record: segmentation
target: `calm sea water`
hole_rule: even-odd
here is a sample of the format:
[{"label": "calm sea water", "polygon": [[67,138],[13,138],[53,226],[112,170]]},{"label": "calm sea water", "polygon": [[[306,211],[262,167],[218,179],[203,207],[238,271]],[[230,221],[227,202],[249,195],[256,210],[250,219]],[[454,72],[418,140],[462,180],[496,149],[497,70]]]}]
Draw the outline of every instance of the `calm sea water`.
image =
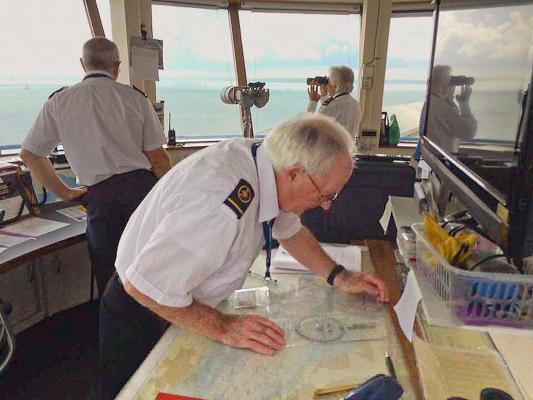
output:
[{"label": "calm sea water", "polygon": [[[165,132],[168,128],[168,114],[171,114],[172,127],[176,130],[178,136],[199,136],[210,137],[224,135],[240,135],[239,106],[221,103],[218,89],[182,89],[171,87],[165,87],[161,85],[158,89],[158,98],[165,100]],[[58,89],[58,86],[47,85],[0,86],[0,146],[20,144],[24,138],[49,94]],[[516,93],[499,92],[473,94],[471,102],[473,112],[479,120],[478,137],[497,139],[512,137],[519,117],[519,109]],[[271,90],[269,103],[262,109],[253,109],[254,132],[259,133],[266,131],[280,123],[304,111],[307,105],[307,93],[303,90]],[[424,101],[424,89],[419,90],[390,90],[385,93],[383,108]],[[400,111],[397,116],[402,131],[418,126],[418,116],[410,112],[402,116]]]}]

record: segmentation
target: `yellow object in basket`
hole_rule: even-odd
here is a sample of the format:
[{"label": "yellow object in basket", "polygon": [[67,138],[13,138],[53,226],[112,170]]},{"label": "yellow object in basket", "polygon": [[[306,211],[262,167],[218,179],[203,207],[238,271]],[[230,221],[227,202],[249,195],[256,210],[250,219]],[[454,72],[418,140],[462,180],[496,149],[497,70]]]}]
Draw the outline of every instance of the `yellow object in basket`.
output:
[{"label": "yellow object in basket", "polygon": [[426,239],[435,247],[446,261],[453,265],[460,266],[470,257],[472,248],[478,239],[478,236],[474,234],[466,232],[460,232],[454,236],[450,236],[440,225],[435,218],[428,213],[424,213],[424,230]]}]

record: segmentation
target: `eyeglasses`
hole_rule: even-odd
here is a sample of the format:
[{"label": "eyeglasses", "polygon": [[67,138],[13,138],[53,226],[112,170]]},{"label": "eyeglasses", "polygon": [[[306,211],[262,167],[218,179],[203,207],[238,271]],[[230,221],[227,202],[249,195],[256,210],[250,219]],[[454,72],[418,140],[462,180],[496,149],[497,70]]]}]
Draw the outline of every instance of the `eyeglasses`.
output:
[{"label": "eyeglasses", "polygon": [[321,192],[321,191],[314,181],[310,175],[306,172],[306,174],[309,179],[315,188],[319,195],[319,200],[320,204],[327,203],[329,203],[335,201],[338,196],[337,192],[327,195]]}]

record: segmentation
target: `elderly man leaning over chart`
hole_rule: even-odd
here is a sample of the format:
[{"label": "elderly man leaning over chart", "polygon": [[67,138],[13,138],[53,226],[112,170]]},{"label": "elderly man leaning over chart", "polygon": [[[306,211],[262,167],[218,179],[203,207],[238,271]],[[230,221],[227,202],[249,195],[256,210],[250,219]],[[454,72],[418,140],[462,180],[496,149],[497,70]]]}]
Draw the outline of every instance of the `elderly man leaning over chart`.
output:
[{"label": "elderly man leaning over chart", "polygon": [[265,243],[270,243],[271,234],[299,261],[342,292],[356,294],[365,292],[375,296],[380,303],[388,301],[388,292],[383,282],[371,273],[352,273],[329,257],[309,231],[301,225],[299,215],[306,210],[319,206],[327,210],[351,175],[353,142],[346,130],[330,118],[318,115],[304,114],[275,128],[263,142],[242,138],[222,141],[189,157],[177,165],[155,186],[132,216],[120,241],[116,264],[117,274],[104,293],[100,317],[103,375],[106,398],[114,396],[145,357],[170,323],[230,346],[249,349],[265,355],[273,355],[285,345],[284,331],[273,322],[257,315],[225,315],[213,308],[242,286],[250,267]]}]

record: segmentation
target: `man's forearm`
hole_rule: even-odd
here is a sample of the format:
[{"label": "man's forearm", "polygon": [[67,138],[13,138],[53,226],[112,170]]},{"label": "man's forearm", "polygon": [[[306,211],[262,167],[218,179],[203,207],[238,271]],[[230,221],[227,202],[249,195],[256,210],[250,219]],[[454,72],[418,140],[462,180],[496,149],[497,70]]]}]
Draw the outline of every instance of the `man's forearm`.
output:
[{"label": "man's forearm", "polygon": [[158,304],[153,300],[143,294],[127,281],[124,284],[124,288],[129,295],[139,303],[164,319],[183,328],[229,346],[249,349],[265,355],[272,355],[286,345],[283,329],[271,321],[258,315],[249,314],[245,315],[226,315],[208,306],[202,304],[194,300],[190,306],[181,308],[169,307]]},{"label": "man's forearm", "polygon": [[161,157],[158,161],[152,164],[153,172],[159,180],[166,172],[167,172],[172,168],[169,155],[165,151],[165,155]]},{"label": "man's forearm", "polygon": [[195,301],[189,306],[181,308],[171,307],[161,305],[139,291],[129,282],[124,282],[124,288],[127,293],[143,306],[149,309],[160,317],[173,324],[175,324],[190,331],[209,338],[215,341],[223,342],[224,334],[226,330],[225,323],[225,316],[214,308],[202,304]]},{"label": "man's forearm", "polygon": [[30,169],[33,175],[43,186],[63,199],[65,199],[69,188],[59,177],[48,158],[38,156],[28,151],[23,149],[20,154],[21,158]]},{"label": "man's forearm", "polygon": [[155,150],[146,152],[145,153],[152,167],[152,171],[156,176],[159,179],[167,172],[172,168],[170,157],[168,153],[165,149],[161,147]]},{"label": "man's forearm", "polygon": [[279,241],[288,252],[298,261],[324,278],[328,276],[336,262],[329,257],[312,234],[307,228],[303,227],[300,231],[289,239]]}]

